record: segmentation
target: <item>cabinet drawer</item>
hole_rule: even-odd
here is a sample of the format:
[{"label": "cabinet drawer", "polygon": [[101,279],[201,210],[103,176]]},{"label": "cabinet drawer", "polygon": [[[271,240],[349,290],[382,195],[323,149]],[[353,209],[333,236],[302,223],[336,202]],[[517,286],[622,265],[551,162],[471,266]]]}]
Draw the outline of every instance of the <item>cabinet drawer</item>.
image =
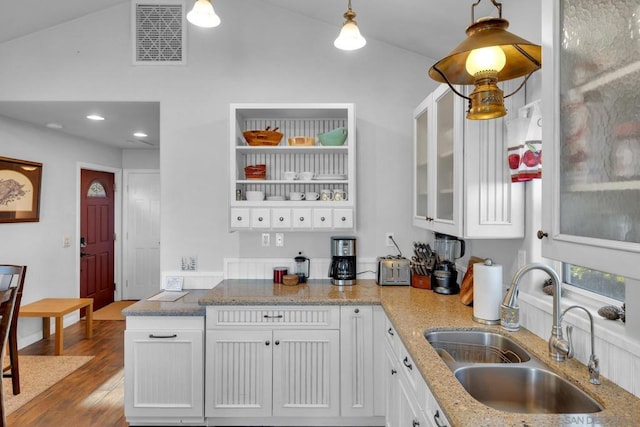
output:
[{"label": "cabinet drawer", "polygon": [[290,209],[273,209],[271,213],[271,217],[272,219],[271,224],[272,228],[291,228],[291,213]]},{"label": "cabinet drawer", "polygon": [[231,228],[250,228],[250,210],[247,208],[231,208]]},{"label": "cabinet drawer", "polygon": [[263,228],[270,228],[271,224],[270,217],[270,210],[265,208],[257,208],[251,209],[251,227],[260,229]]},{"label": "cabinet drawer", "polygon": [[292,212],[293,219],[292,224],[293,222],[293,228],[299,229],[300,228],[311,228],[312,223],[311,216],[311,209],[293,209]]},{"label": "cabinet drawer", "polygon": [[332,209],[313,209],[313,227],[316,229],[328,228],[332,228],[332,224],[333,224],[332,220],[333,218],[332,213]]},{"label": "cabinet drawer", "polygon": [[353,228],[353,209],[335,209],[333,212],[333,224],[334,228]]},{"label": "cabinet drawer", "polygon": [[331,306],[294,306],[288,307],[284,306],[214,306],[207,307],[206,324],[207,329],[230,328],[236,328],[244,326],[253,327],[262,327],[276,329],[284,326],[289,329],[293,327],[327,329],[338,329],[340,325],[340,308]]}]

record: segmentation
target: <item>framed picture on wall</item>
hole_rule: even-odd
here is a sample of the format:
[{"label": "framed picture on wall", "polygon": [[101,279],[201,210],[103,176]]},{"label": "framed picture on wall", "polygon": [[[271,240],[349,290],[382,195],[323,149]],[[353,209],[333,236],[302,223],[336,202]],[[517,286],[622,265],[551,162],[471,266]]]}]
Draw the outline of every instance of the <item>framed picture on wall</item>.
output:
[{"label": "framed picture on wall", "polygon": [[35,222],[39,221],[40,195],[42,172],[42,163],[0,157],[0,223],[21,222]]}]

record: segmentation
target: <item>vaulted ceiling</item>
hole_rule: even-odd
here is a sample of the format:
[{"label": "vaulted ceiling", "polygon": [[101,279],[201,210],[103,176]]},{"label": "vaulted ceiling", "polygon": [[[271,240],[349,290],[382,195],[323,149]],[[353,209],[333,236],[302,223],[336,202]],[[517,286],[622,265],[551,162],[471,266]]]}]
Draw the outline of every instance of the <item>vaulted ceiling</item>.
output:
[{"label": "vaulted ceiling", "polygon": [[[441,58],[464,38],[464,31],[471,21],[471,6],[474,0],[352,0],[352,8],[357,14],[357,22],[364,37],[416,53],[432,60]],[[46,0],[14,1],[4,0],[0,3],[0,44],[8,41],[83,17],[89,14],[124,3],[129,4],[131,0]],[[347,0],[211,0],[224,25],[224,9],[239,1],[261,1],[283,9],[336,27],[336,37],[343,22],[343,14],[347,8]],[[504,17],[510,21],[510,30],[536,43],[540,42],[540,0],[502,0]],[[81,123],[75,126],[76,135],[102,142],[117,140],[120,148],[150,148],[150,144],[140,143],[134,144],[119,132],[116,139],[109,136],[107,126],[113,126],[113,132],[131,124],[112,121],[104,126],[101,134],[83,132]],[[36,107],[50,115],[48,122],[65,121],[65,114],[76,114],[77,105],[71,103],[56,105],[52,103],[43,103]],[[29,121],[29,115],[24,112],[24,105],[0,102],[0,114],[19,119]],[[127,118],[131,119],[135,111],[140,111],[140,120],[148,120],[158,108],[150,103],[138,103],[139,110],[133,109]],[[476,8],[475,18],[491,15],[496,16],[496,10],[490,0],[483,0]],[[93,107],[100,108],[107,114],[120,103],[105,103]],[[189,9],[194,0],[185,0]],[[157,127],[157,121],[148,125]],[[157,146],[157,138],[152,142]]]}]

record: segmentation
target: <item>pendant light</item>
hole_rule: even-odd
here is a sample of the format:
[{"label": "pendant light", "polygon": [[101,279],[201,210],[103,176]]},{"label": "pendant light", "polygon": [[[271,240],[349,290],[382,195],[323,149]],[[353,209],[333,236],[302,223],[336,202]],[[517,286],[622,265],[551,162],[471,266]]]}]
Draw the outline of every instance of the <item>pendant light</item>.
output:
[{"label": "pendant light", "polygon": [[196,1],[191,11],[187,13],[187,20],[191,23],[197,26],[206,28],[217,27],[221,22],[220,18],[215,12],[211,3],[210,0],[196,0]]},{"label": "pendant light", "polygon": [[[499,17],[482,18],[475,22],[474,9],[482,0],[478,0],[472,5],[471,12],[472,22],[466,30],[467,38],[456,47],[445,57],[432,66],[429,71],[429,75],[432,79],[442,83],[447,83],[455,93],[469,101],[469,108],[467,112],[467,119],[476,120],[492,119],[504,116],[507,112],[504,106],[504,98],[512,95],[522,88],[531,74],[541,68],[541,47],[507,31],[508,21],[502,18],[502,4],[494,0],[490,0],[498,10]],[[496,83],[526,76],[520,86],[513,92],[505,96]],[[452,85],[475,85],[474,90],[468,98],[455,89]]]},{"label": "pendant light", "polygon": [[361,35],[356,22],[354,19],[356,17],[356,13],[351,10],[351,0],[348,0],[348,10],[343,15],[346,20],[344,23],[339,35],[334,42],[335,47],[342,50],[356,50],[366,46],[366,39]]}]

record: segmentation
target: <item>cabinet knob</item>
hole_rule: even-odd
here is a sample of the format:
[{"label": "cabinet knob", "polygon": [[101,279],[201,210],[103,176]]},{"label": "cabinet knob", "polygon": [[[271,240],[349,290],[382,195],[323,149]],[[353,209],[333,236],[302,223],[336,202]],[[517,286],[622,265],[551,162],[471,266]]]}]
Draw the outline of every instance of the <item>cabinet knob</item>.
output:
[{"label": "cabinet knob", "polygon": [[265,343],[266,346],[269,346],[270,345],[270,341],[268,340],[266,340]]},{"label": "cabinet knob", "polygon": [[397,370],[393,369],[391,369],[391,375],[395,375],[397,372]]},{"label": "cabinet knob", "polygon": [[237,221],[242,221],[242,217],[240,216],[238,216],[237,219]]},{"label": "cabinet knob", "polygon": [[412,364],[408,362],[408,357],[406,357],[403,359],[403,363],[408,369],[412,370]]},{"label": "cabinet knob", "polygon": [[436,410],[436,411],[433,417],[434,419],[435,425],[438,427],[446,427],[446,425],[440,423],[440,415],[439,410]]},{"label": "cabinet knob", "polygon": [[342,216],[344,217],[341,217],[341,221],[344,222],[346,221],[346,217]]},{"label": "cabinet knob", "polygon": [[321,222],[324,222],[325,221],[325,217],[324,216],[320,218]]},{"label": "cabinet knob", "polygon": [[279,339],[278,341],[277,339],[274,343],[276,344],[274,345],[279,345],[280,343]]},{"label": "cabinet knob", "polygon": [[548,233],[543,231],[544,230],[538,230],[537,233],[537,238],[541,240],[546,237],[548,237]]},{"label": "cabinet knob", "polygon": [[393,329],[390,327],[387,331],[389,335],[393,336],[395,335]]},{"label": "cabinet knob", "polygon": [[283,217],[279,217],[279,221],[282,222],[284,221],[284,218]]},{"label": "cabinet knob", "polygon": [[359,308],[355,308],[354,311],[354,313],[357,313],[355,314],[359,313],[360,309],[359,311]]},{"label": "cabinet knob", "polygon": [[413,420],[412,423],[413,427],[416,427],[420,425],[420,424],[417,420]]},{"label": "cabinet knob", "polygon": [[264,221],[263,220],[263,217],[259,217],[258,220],[260,222]]},{"label": "cabinet knob", "polygon": [[432,222],[434,219],[431,217],[427,217],[429,216],[425,217],[425,220],[429,222]]},{"label": "cabinet knob", "polygon": [[304,217],[300,217],[299,219],[301,223],[302,222],[304,221]]}]

